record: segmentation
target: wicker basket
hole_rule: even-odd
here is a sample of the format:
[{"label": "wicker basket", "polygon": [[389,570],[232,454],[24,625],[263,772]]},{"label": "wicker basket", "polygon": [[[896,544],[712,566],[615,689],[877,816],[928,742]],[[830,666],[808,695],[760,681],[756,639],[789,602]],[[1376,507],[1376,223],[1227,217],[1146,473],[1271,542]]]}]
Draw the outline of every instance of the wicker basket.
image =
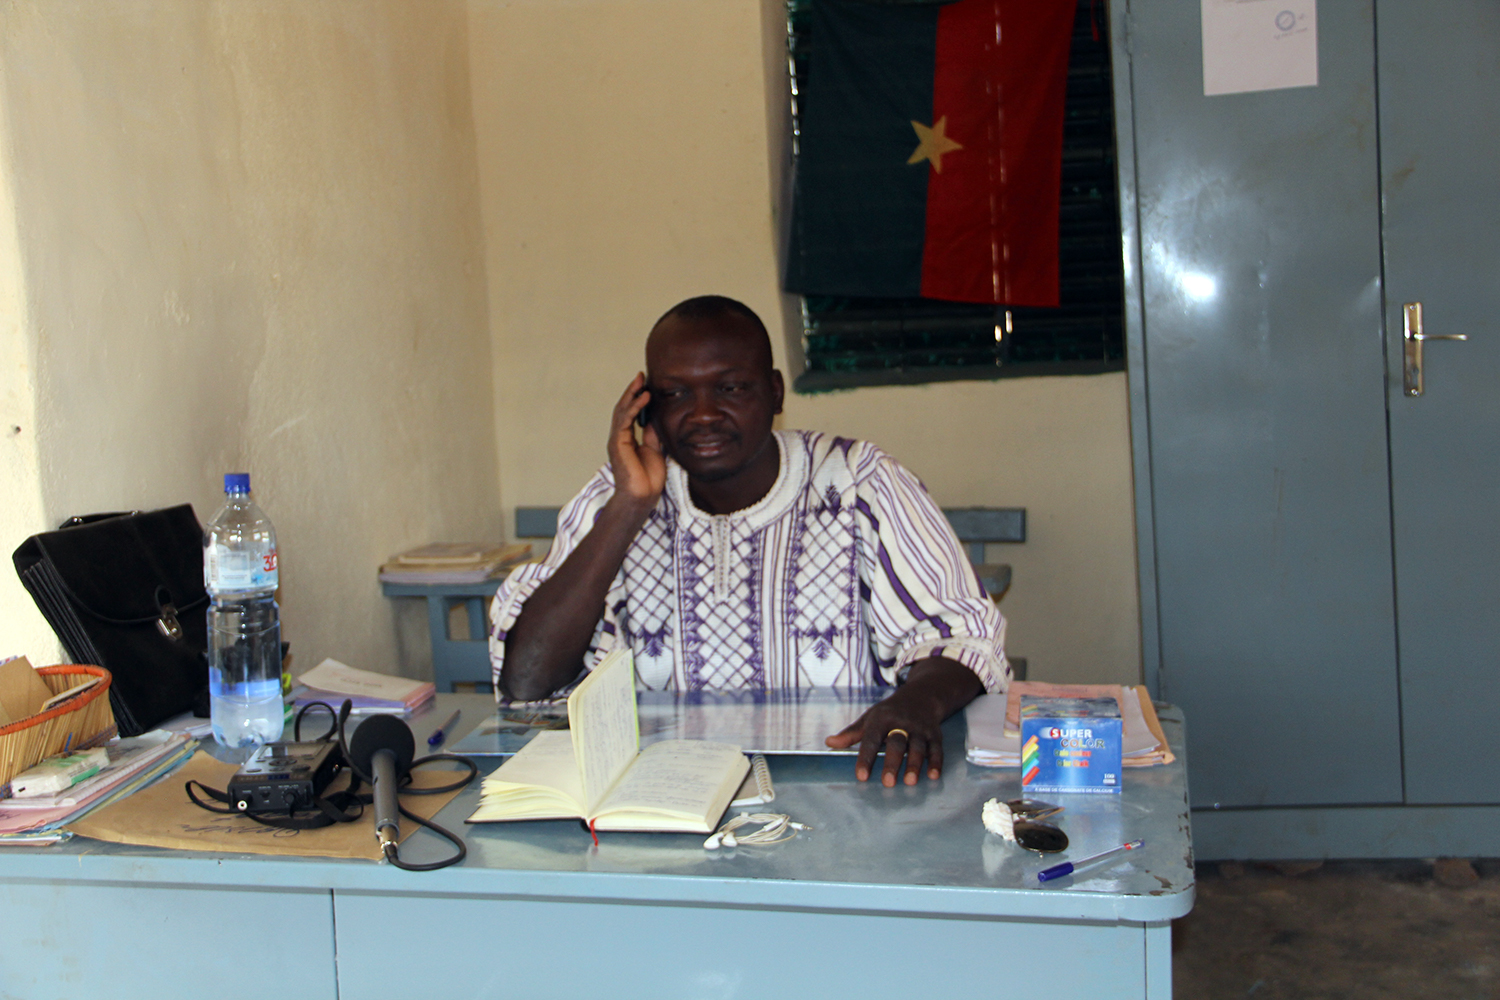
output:
[{"label": "wicker basket", "polygon": [[102,682],[79,696],[49,710],[4,726],[0,726],[0,787],[6,786],[15,775],[30,768],[45,758],[63,751],[97,745],[115,735],[116,727],[108,695],[112,675],[104,668],[86,665],[61,665],[38,668],[37,672],[55,696],[93,677],[103,677]]}]

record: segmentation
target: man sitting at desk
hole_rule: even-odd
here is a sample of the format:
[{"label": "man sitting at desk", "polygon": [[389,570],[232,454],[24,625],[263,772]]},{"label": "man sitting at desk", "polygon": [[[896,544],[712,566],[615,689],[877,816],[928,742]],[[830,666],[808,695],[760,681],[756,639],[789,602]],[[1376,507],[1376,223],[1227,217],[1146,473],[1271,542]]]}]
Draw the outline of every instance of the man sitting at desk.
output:
[{"label": "man sitting at desk", "polygon": [[924,767],[936,779],[943,765],[940,723],[983,691],[1003,691],[1010,673],[1003,651],[1004,621],[980,584],[949,524],[916,478],[872,444],[808,432],[772,430],[785,395],[765,327],[753,311],[732,299],[708,295],[678,304],[655,324],[646,343],[646,374],[636,374],[613,410],[606,464],[560,514],[555,542],[545,561],[516,569],[495,595],[490,646],[497,689],[521,701],[550,697],[621,642],[632,648],[639,683],[653,689],[728,690],[901,684],[894,693],[826,742],[837,749],[860,743],[855,775],[867,781],[882,743],[886,749],[883,783],[894,786],[905,762],[905,783],[915,784]]}]

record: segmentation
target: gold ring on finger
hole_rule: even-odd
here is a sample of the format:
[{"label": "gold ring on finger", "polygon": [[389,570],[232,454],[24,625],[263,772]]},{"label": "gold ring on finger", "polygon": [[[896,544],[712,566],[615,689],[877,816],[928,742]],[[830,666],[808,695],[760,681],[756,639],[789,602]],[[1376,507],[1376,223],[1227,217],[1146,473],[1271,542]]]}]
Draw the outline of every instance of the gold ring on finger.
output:
[{"label": "gold ring on finger", "polygon": [[903,738],[909,740],[910,736],[909,732],[903,728],[892,728],[887,732],[886,737],[887,742],[893,736],[898,734]]}]

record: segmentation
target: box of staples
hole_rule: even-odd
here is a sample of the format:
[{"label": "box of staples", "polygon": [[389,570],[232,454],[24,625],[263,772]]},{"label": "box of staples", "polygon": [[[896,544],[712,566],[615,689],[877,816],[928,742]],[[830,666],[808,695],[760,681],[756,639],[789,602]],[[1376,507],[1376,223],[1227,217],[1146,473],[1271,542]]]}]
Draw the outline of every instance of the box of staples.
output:
[{"label": "box of staples", "polygon": [[1122,724],[1118,703],[1112,698],[1093,699],[1021,696],[1021,769],[1023,794],[1068,792],[1109,794],[1120,792],[1122,768]]}]

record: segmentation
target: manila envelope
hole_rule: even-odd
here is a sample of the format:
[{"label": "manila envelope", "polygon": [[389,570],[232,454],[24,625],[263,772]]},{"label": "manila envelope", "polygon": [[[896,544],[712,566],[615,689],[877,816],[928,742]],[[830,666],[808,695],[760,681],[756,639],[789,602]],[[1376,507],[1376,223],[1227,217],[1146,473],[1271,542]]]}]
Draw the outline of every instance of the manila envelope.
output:
[{"label": "manila envelope", "polygon": [[[213,789],[224,790],[237,767],[200,751],[178,770],[159,782],[67,826],[75,834],[105,841],[182,850],[380,860],[381,854],[373,829],[372,810],[367,805],[361,820],[310,830],[286,830],[261,824],[243,815],[212,813],[190,802],[183,785],[193,779]],[[428,820],[458,794],[457,790],[442,794],[401,797],[401,806]],[[427,767],[412,771],[413,787],[437,787],[457,781],[465,772]],[[419,826],[403,816],[399,824],[402,841]],[[347,786],[343,777],[335,779],[331,791]]]},{"label": "manila envelope", "polygon": [[25,656],[0,664],[0,725],[22,720],[40,712],[45,701],[52,697],[52,692]]}]

